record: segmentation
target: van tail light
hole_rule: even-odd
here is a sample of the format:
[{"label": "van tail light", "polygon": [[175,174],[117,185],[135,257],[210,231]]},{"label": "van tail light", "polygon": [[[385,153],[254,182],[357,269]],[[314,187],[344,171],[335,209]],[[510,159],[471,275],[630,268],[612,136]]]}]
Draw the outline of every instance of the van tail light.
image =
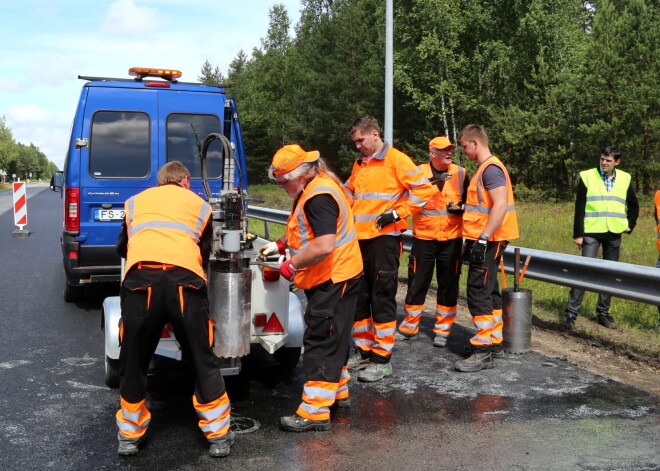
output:
[{"label": "van tail light", "polygon": [[262,274],[263,280],[264,281],[274,282],[279,280],[280,278],[280,273],[279,269],[273,268],[267,266],[263,266],[263,270]]},{"label": "van tail light", "polygon": [[64,231],[79,232],[80,228],[80,188],[66,188],[64,203]]},{"label": "van tail light", "polygon": [[265,333],[284,333],[284,329],[277,316],[273,311],[267,323],[262,332]]}]

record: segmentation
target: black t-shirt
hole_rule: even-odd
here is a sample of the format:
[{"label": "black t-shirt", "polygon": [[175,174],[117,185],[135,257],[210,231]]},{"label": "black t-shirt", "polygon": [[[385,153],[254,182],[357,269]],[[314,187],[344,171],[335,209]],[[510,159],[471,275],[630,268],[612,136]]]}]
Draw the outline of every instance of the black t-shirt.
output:
[{"label": "black t-shirt", "polygon": [[307,200],[303,209],[315,237],[319,237],[325,235],[337,233],[337,223],[339,216],[339,208],[333,197],[327,194],[313,196],[313,197]]}]

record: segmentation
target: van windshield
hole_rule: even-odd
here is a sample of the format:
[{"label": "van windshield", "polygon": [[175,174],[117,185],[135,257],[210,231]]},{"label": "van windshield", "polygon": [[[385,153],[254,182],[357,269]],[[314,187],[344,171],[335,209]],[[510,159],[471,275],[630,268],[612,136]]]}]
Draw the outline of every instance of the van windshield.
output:
[{"label": "van windshield", "polygon": [[94,178],[146,178],[150,171],[150,126],[148,114],[140,112],[114,111],[99,111],[94,114],[92,121],[89,161],[89,171]]},{"label": "van windshield", "polygon": [[[167,162],[179,160],[189,169],[192,178],[197,179],[201,178],[200,154],[202,145],[205,139],[210,133],[222,133],[219,117],[212,115],[188,114],[170,114],[167,119]],[[219,141],[215,140],[209,146],[207,153],[207,172],[210,179],[219,178],[221,174],[221,147]]]}]

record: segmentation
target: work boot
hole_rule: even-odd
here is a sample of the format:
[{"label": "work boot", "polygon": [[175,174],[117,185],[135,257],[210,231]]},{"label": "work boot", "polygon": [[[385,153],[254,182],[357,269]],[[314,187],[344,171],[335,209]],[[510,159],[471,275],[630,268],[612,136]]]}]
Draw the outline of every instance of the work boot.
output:
[{"label": "work boot", "polygon": [[146,434],[138,438],[133,440],[131,440],[124,438],[120,435],[119,436],[118,454],[121,456],[131,456],[137,454],[139,450],[140,445],[146,441]]},{"label": "work boot", "polygon": [[493,359],[500,359],[504,358],[504,351],[503,344],[501,343],[499,344],[493,344],[491,347],[491,355]]},{"label": "work boot", "polygon": [[215,439],[211,442],[209,450],[209,455],[214,458],[221,457],[225,457],[229,455],[231,446],[234,444],[235,435],[233,431],[230,430],[225,436],[217,439]]},{"label": "work boot", "polygon": [[568,313],[566,313],[564,319],[560,325],[561,330],[570,330],[573,328],[576,318],[576,316],[572,314]]},{"label": "work boot", "polygon": [[368,356],[363,356],[361,351],[357,350],[348,360],[347,365],[348,370],[361,370],[369,366],[370,360]]},{"label": "work boot", "polygon": [[598,317],[598,323],[603,326],[610,329],[617,329],[618,327],[617,325],[609,313],[604,313],[606,314],[599,314]]},{"label": "work boot", "polygon": [[446,336],[440,334],[436,334],[434,339],[433,342],[433,346],[438,347],[444,347],[448,344],[447,343],[448,340]]},{"label": "work boot", "polygon": [[402,332],[398,330],[396,330],[394,338],[398,341],[413,340],[417,340],[418,338],[418,334],[410,334]]},{"label": "work boot", "polygon": [[454,366],[457,371],[466,372],[477,372],[483,369],[490,369],[494,368],[494,364],[491,353],[490,351],[475,351],[469,358],[462,360],[456,362]]},{"label": "work boot", "polygon": [[333,402],[333,407],[338,408],[344,409],[345,408],[349,408],[351,405],[350,401],[350,397],[340,399],[336,399],[334,403]]},{"label": "work boot", "polygon": [[282,417],[280,419],[279,427],[283,430],[293,432],[318,431],[329,431],[331,428],[330,420],[311,420],[300,416],[297,414],[293,414],[295,415]]},{"label": "work boot", "polygon": [[389,362],[384,364],[372,363],[363,371],[358,374],[358,380],[364,382],[373,382],[378,381],[392,374],[392,366]]}]

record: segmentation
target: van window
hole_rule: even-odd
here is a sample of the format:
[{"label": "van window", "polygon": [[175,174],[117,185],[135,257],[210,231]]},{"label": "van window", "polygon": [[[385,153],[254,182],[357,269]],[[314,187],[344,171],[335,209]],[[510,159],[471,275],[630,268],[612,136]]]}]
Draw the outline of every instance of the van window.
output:
[{"label": "van window", "polygon": [[[222,132],[219,117],[212,115],[190,114],[170,114],[167,119],[167,161],[180,161],[189,169],[192,178],[201,178],[201,167],[199,155],[205,138],[210,134]],[[215,140],[210,144],[207,154],[207,172],[209,178],[219,178],[221,173],[221,146],[219,140]]]},{"label": "van window", "polygon": [[89,170],[91,175],[96,178],[143,178],[149,175],[150,169],[150,124],[147,114],[140,112],[114,111],[99,111],[94,114],[92,122],[89,161]]}]

